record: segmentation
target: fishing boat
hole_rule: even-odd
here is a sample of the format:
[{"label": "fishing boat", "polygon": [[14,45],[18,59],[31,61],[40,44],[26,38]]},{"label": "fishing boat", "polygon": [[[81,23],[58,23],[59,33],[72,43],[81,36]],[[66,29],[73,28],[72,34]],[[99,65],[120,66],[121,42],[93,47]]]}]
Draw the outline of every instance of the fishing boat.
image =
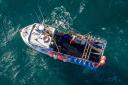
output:
[{"label": "fishing boat", "polygon": [[66,32],[58,31],[56,28],[49,25],[44,24],[40,23],[35,23],[33,24],[28,26],[21,29],[20,33],[23,40],[28,46],[38,51],[51,57],[55,59],[57,59],[64,62],[67,62],[79,65],[87,68],[93,70],[99,67],[104,65],[106,60],[106,58],[103,54],[107,43],[106,40],[98,38],[95,37],[89,34],[87,34],[83,35],[72,31]]}]

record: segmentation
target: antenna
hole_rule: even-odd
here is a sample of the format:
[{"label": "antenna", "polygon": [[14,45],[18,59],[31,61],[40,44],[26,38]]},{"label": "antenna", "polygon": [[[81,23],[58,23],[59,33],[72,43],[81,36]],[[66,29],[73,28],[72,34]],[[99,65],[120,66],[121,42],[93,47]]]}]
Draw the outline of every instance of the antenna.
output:
[{"label": "antenna", "polygon": [[43,20],[42,24],[43,23],[46,21],[44,21],[44,17],[42,12],[39,6],[38,7],[39,11]]},{"label": "antenna", "polygon": [[41,22],[41,20],[36,11],[35,12],[36,16],[39,22]]}]

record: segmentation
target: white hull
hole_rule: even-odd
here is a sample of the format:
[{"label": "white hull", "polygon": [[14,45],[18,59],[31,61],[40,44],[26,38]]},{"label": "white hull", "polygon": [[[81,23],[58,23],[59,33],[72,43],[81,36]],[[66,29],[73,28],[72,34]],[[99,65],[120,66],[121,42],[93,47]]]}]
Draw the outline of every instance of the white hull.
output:
[{"label": "white hull", "polygon": [[[35,35],[30,33],[32,33],[32,28],[34,24],[38,25],[37,26],[41,25],[39,26],[43,26],[43,24],[39,24],[35,23],[31,25],[30,25],[26,27],[21,30],[20,34],[24,42],[30,47],[42,53],[47,54],[46,52],[49,48],[50,49],[49,47],[50,41],[48,45],[47,43],[43,45],[44,44],[41,44],[35,43],[33,39],[32,38],[34,38],[30,36],[35,36]],[[31,37],[31,39],[32,42],[29,41],[29,37]],[[39,37],[44,34],[38,34],[40,35],[36,37]],[[33,31],[35,31],[35,30],[37,27],[35,27]],[[43,46],[44,46],[44,47],[43,48]]]}]

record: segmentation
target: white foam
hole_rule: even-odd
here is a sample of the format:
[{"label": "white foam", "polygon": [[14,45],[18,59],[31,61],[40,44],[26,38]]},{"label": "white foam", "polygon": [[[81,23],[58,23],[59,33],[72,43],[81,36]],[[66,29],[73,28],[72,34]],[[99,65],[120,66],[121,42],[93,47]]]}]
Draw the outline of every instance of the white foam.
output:
[{"label": "white foam", "polygon": [[81,0],[79,11],[79,13],[82,13],[85,8],[86,4],[85,0],[83,0],[82,2]]},{"label": "white foam", "polygon": [[80,3],[79,8],[77,13],[73,18],[74,21],[78,16],[79,15],[85,10],[86,5],[88,2],[89,1],[82,0]]},{"label": "white foam", "polygon": [[16,61],[16,56],[12,51],[8,51],[4,53],[1,57],[0,63],[0,67],[3,68],[1,74],[2,75],[3,75],[13,80],[17,77],[18,73],[18,69],[20,66],[19,65],[15,65]]},{"label": "white foam", "polygon": [[12,40],[15,35],[17,34],[18,30],[17,28],[16,32],[13,27],[12,29],[11,29],[6,33],[8,34],[3,33],[4,37],[3,36],[3,40],[0,44],[1,47],[6,46],[8,42]]},{"label": "white foam", "polygon": [[124,30],[120,29],[119,32],[121,34],[125,33],[124,32]]},{"label": "white foam", "polygon": [[101,30],[105,31],[107,29],[104,27],[102,27]]},{"label": "white foam", "polygon": [[4,31],[0,34],[1,42],[0,43],[0,47],[6,46],[8,42],[12,40],[15,35],[17,34],[18,30],[18,29],[20,25],[19,25],[16,27],[13,26],[11,20],[9,20],[6,16],[3,20],[3,22],[2,26],[1,26]]},{"label": "white foam", "polygon": [[62,6],[58,7],[54,8],[54,9],[51,13],[51,17],[49,21],[53,21],[51,22],[54,27],[56,27],[56,29],[60,31],[64,31],[65,32],[70,30],[70,25],[74,24],[73,23],[73,21],[71,17],[69,12],[68,12],[64,6]]},{"label": "white foam", "polygon": [[37,51],[34,50],[30,48],[26,49],[28,50],[25,50],[26,53],[31,56],[36,56],[37,55]]}]

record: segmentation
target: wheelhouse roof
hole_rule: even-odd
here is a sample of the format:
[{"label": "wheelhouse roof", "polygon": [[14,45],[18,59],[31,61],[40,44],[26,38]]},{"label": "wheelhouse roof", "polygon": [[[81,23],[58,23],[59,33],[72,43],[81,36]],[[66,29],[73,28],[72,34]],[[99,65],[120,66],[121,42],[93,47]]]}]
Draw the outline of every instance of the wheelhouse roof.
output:
[{"label": "wheelhouse roof", "polygon": [[[28,39],[30,43],[44,48],[49,48],[50,42],[51,44],[52,37],[54,34],[55,28],[51,27],[47,25],[41,24],[35,24],[37,23],[33,24],[30,34]],[[46,35],[50,35],[48,34],[49,32],[51,36],[47,36],[49,37],[49,42],[45,43],[43,39],[45,36]],[[48,32],[48,33],[47,34],[47,32]]]}]

